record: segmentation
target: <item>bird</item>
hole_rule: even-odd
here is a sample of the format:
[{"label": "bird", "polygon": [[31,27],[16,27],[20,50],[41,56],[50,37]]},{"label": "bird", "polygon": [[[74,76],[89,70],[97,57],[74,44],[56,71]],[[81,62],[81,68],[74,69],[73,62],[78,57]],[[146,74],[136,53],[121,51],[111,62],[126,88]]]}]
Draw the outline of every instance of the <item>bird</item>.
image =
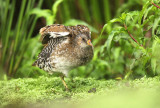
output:
[{"label": "bird", "polygon": [[94,53],[93,49],[94,49],[92,44],[91,41],[91,34],[90,30],[87,26],[83,25],[69,26],[65,26],[61,24],[53,24],[44,27],[40,29],[40,36],[41,34],[40,40],[44,46],[41,52],[39,53],[38,58],[33,64],[33,66],[36,66],[42,69],[50,74],[52,74],[56,72],[62,73],[62,75],[60,76],[64,86],[68,92],[69,88],[64,80],[65,75],[67,77],[70,70],[80,66],[85,65],[91,61],[93,57]]}]

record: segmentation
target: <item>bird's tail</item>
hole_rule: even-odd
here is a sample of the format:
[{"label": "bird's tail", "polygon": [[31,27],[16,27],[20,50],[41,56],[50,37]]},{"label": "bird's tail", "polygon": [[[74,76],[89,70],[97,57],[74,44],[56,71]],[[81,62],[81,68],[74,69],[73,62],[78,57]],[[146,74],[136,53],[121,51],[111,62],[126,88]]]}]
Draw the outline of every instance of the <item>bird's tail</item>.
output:
[{"label": "bird's tail", "polygon": [[33,66],[37,66],[37,60],[31,65]]}]

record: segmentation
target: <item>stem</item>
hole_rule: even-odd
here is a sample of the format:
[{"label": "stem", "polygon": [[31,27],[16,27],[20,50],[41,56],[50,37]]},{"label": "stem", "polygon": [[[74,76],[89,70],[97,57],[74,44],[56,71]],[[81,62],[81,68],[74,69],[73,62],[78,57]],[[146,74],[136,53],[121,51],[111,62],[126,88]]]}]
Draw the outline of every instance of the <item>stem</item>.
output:
[{"label": "stem", "polygon": [[156,5],[155,3],[151,2],[152,4],[153,5],[158,8],[160,9],[160,6]]},{"label": "stem", "polygon": [[143,47],[143,45],[140,45],[138,41],[134,38],[127,28],[126,24],[124,24],[124,26],[127,31],[129,35],[132,39],[134,41],[140,46]]}]

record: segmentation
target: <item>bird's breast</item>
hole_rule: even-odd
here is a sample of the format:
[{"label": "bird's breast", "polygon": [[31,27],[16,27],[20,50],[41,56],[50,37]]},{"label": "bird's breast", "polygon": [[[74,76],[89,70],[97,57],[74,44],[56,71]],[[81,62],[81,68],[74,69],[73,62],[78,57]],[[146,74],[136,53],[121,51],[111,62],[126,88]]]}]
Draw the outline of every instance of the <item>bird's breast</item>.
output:
[{"label": "bird's breast", "polygon": [[81,67],[81,65],[85,65],[87,63],[92,60],[93,56],[93,47],[87,47],[83,48],[77,48],[77,52],[76,50],[78,56],[77,57],[78,63]]},{"label": "bird's breast", "polygon": [[54,67],[58,69],[62,69],[66,70],[64,69],[70,70],[79,66],[84,65],[90,61],[92,59],[93,55],[93,49],[92,47],[84,48],[73,47],[67,44],[65,44],[63,45],[57,46],[53,53],[51,54],[51,58],[50,58],[52,62],[53,65],[54,63]]}]

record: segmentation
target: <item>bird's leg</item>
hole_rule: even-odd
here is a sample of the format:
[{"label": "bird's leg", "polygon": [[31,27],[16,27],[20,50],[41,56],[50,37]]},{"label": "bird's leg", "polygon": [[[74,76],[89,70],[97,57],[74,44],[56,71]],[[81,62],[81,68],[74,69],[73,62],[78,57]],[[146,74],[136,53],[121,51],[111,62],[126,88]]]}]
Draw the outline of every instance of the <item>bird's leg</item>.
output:
[{"label": "bird's leg", "polygon": [[69,91],[68,87],[64,79],[64,76],[63,75],[59,76],[61,77],[62,82],[66,89],[66,91]]}]

